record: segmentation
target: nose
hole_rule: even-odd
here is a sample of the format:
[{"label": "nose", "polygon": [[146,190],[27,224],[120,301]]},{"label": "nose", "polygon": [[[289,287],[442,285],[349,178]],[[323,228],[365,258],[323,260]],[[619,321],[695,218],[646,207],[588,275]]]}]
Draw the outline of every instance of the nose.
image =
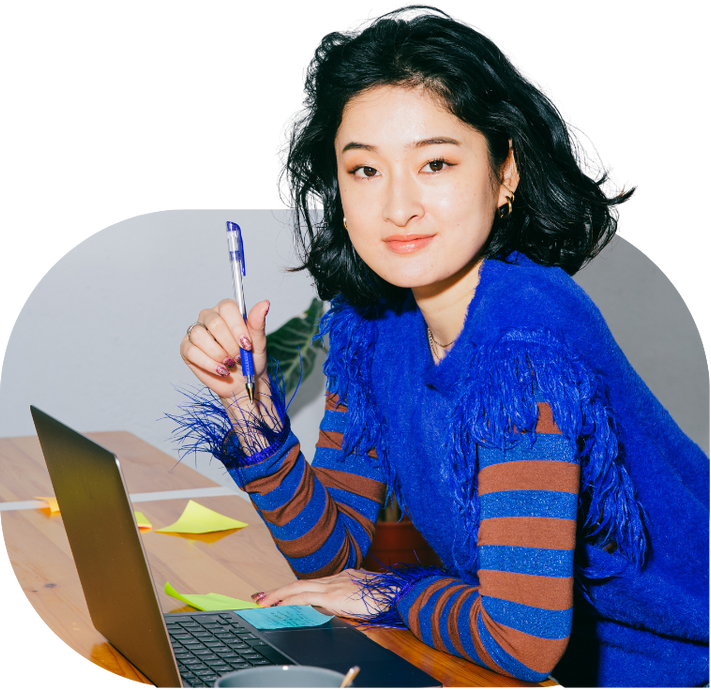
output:
[{"label": "nose", "polygon": [[399,227],[405,227],[412,219],[423,216],[424,208],[417,183],[408,174],[395,174],[390,177],[386,187],[383,208],[383,218]]}]

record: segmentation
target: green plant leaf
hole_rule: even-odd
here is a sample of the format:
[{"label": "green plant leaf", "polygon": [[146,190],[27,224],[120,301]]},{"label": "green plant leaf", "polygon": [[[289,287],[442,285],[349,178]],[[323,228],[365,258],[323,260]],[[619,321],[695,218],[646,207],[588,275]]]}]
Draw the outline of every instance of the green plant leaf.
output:
[{"label": "green plant leaf", "polygon": [[275,331],[267,335],[267,352],[269,357],[278,361],[285,385],[285,390],[287,402],[300,380],[305,380],[313,371],[317,350],[323,349],[320,342],[311,344],[313,337],[318,333],[320,320],[324,311],[324,302],[315,298],[303,316],[292,318]]}]

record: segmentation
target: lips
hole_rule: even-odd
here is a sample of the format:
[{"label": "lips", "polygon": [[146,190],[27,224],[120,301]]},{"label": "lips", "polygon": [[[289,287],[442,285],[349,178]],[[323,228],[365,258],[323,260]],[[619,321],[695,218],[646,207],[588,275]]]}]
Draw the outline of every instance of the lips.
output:
[{"label": "lips", "polygon": [[386,237],[384,241],[390,250],[399,254],[406,254],[415,252],[426,246],[435,237],[433,235],[409,234],[411,235],[393,235]]}]

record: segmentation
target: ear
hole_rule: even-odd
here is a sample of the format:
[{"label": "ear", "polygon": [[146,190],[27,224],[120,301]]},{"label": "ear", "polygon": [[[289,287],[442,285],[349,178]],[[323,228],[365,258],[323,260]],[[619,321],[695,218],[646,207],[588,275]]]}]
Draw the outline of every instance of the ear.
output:
[{"label": "ear", "polygon": [[509,139],[509,152],[507,158],[502,167],[500,173],[500,178],[501,182],[499,192],[498,206],[506,205],[507,201],[506,197],[513,195],[518,186],[520,178],[512,148],[511,141]]}]

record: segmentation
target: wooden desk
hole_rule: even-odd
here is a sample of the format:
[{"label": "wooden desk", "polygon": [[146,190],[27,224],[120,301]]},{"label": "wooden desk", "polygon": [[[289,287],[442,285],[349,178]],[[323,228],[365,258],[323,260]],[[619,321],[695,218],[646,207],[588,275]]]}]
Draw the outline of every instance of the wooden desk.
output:
[{"label": "wooden desk", "polygon": [[[192,610],[162,592],[163,585],[168,580],[181,593],[215,592],[248,600],[252,593],[277,587],[293,580],[293,574],[275,547],[267,529],[250,503],[237,495],[196,498],[202,505],[249,524],[245,529],[208,535],[176,536],[151,531],[141,533],[164,611]],[[130,679],[150,683],[147,679],[97,632],[91,623],[60,515],[51,515],[48,509],[25,509],[0,511],[3,531],[12,567],[30,603],[53,632],[84,657],[107,670]],[[87,435],[118,455],[130,494],[217,487],[212,481],[127,432],[101,432]],[[492,672],[424,645],[408,631],[374,629],[363,631],[370,637],[408,660],[448,686],[534,686]],[[53,490],[36,437],[0,438],[0,503],[31,501],[34,496],[53,496]],[[183,511],[188,498],[136,502],[134,507],[144,513],[155,528],[173,523]],[[549,680],[542,685],[555,685]]]}]

